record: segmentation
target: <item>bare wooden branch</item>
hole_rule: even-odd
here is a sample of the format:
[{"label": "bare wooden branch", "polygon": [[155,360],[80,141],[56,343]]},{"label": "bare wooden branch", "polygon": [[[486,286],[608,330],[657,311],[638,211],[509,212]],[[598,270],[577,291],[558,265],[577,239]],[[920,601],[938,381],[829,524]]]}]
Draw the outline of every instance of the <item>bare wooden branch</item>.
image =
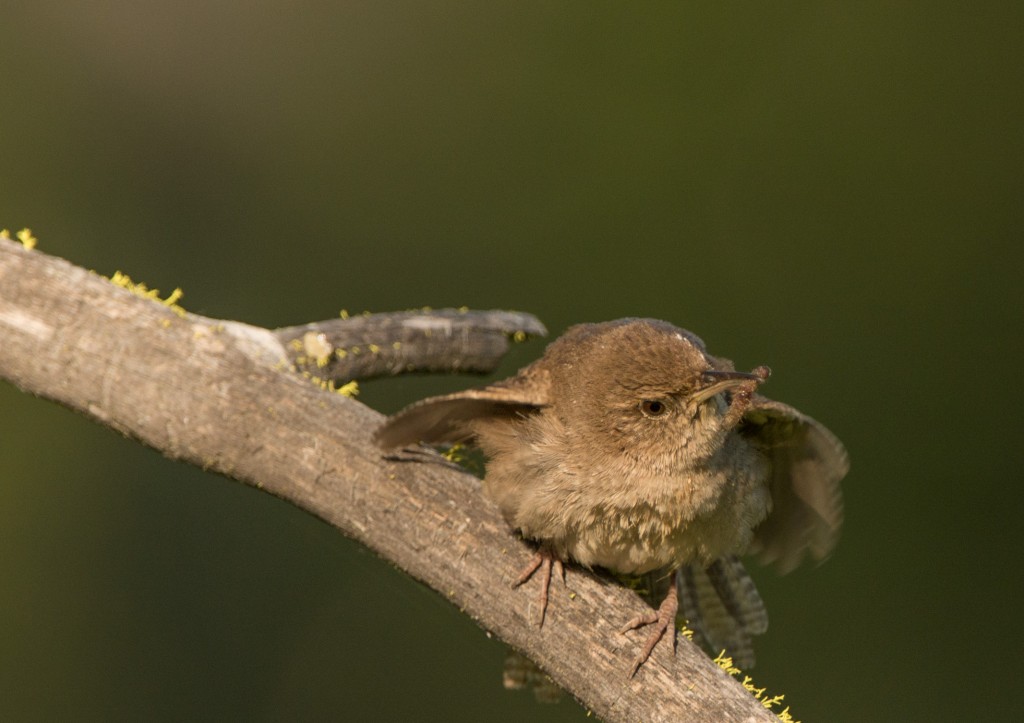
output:
[{"label": "bare wooden branch", "polygon": [[423,310],[366,315],[335,319],[279,329],[273,332],[288,352],[289,359],[299,367],[322,378],[344,381],[415,372],[442,372],[485,373],[493,370],[508,350],[510,341],[547,333],[544,327],[533,315],[509,311]]},{"label": "bare wooden branch", "polygon": [[0,375],[27,392],[51,399],[176,458],[231,477],[294,503],[356,539],[439,592],[481,625],[534,659],[600,718],[615,721],[771,721],[774,717],[693,645],[681,640],[677,656],[661,645],[634,680],[626,676],[640,640],[615,631],[645,605],[634,592],[572,567],[566,589],[556,585],[543,630],[535,627],[534,588],[511,591],[508,584],[530,554],[510,533],[494,507],[481,496],[477,478],[442,464],[385,460],[370,439],[382,416],[350,398],[326,392],[292,371],[287,349],[288,336],[239,323],[176,313],[160,303],[133,295],[95,274],[11,242],[0,240]]}]

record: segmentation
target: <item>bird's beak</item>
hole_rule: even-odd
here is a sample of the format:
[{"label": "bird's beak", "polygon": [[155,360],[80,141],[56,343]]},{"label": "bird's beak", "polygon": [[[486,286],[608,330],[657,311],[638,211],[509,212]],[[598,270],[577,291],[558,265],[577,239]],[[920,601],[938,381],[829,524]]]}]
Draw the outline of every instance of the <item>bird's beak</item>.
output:
[{"label": "bird's beak", "polygon": [[724,370],[707,370],[702,373],[703,377],[711,382],[708,386],[701,389],[690,396],[689,400],[698,405],[724,391],[747,384],[752,380],[759,384],[767,379],[770,374],[770,369],[765,366],[760,366],[750,373]]}]

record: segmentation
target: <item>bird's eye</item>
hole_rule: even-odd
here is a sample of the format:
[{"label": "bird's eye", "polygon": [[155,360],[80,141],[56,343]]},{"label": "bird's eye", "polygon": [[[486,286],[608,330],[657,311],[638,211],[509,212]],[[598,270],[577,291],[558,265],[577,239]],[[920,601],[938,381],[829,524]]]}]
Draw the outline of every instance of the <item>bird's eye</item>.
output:
[{"label": "bird's eye", "polygon": [[654,399],[652,400],[645,400],[641,401],[639,406],[642,413],[648,417],[659,417],[664,415],[668,410],[668,406],[666,402],[661,400]]}]

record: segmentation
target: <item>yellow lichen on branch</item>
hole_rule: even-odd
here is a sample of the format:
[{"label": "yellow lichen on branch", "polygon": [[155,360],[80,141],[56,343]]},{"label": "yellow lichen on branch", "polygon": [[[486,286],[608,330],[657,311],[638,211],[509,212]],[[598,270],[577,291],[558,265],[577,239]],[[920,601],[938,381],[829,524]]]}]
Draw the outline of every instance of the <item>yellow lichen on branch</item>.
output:
[{"label": "yellow lichen on branch", "polygon": [[[16,233],[17,240],[28,250],[34,249],[37,244],[38,240],[32,233],[29,228],[24,228]],[[5,228],[0,231],[0,239],[9,240],[13,241],[9,230]]]},{"label": "yellow lichen on branch", "polygon": [[125,289],[138,296],[158,302],[169,308],[183,318],[186,312],[184,308],[178,305],[177,301],[183,297],[182,289],[176,288],[164,299],[160,298],[160,293],[158,289],[149,289],[146,284],[134,281],[126,274],[116,270],[110,278],[111,283]]},{"label": "yellow lichen on branch", "polygon": [[[752,679],[745,674],[741,684],[767,710],[771,710],[782,703],[785,697],[783,694],[770,696],[766,695],[767,688],[763,687],[759,688],[755,686]],[[726,655],[724,650],[713,660],[722,670],[734,677],[739,676],[743,671],[734,665],[733,658]],[[789,705],[783,709],[774,712],[779,719],[788,723],[800,723],[791,715]]]}]

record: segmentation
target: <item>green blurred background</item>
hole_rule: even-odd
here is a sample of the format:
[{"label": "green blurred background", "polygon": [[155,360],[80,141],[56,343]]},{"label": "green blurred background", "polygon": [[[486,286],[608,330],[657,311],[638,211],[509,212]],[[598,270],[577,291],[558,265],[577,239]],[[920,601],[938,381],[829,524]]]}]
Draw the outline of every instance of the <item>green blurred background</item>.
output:
[{"label": "green blurred background", "polygon": [[[663,318],[695,331],[744,369],[766,362],[776,371],[765,391],[825,421],[851,450],[845,535],[830,563],[783,578],[755,569],[773,624],[759,643],[755,682],[783,694],[803,721],[1010,720],[1018,713],[1016,662],[1022,648],[1020,387],[1022,175],[1022,6],[1017,3],[799,3],[125,2],[55,3],[6,0],[0,9],[0,226],[33,228],[42,249],[108,275],[118,269],[165,291],[181,285],[190,311],[268,326],[289,325],[355,311],[450,305],[531,310],[556,334],[572,323],[641,315]],[[580,721],[586,713],[570,700],[546,708],[500,687],[502,648],[440,598],[320,522],[271,497],[163,458],[74,414],[0,384],[0,711],[3,720],[252,719]],[[479,382],[421,377],[365,384],[361,400],[387,413],[420,396]],[[504,376],[541,353],[543,341],[518,347],[499,373]]]}]

